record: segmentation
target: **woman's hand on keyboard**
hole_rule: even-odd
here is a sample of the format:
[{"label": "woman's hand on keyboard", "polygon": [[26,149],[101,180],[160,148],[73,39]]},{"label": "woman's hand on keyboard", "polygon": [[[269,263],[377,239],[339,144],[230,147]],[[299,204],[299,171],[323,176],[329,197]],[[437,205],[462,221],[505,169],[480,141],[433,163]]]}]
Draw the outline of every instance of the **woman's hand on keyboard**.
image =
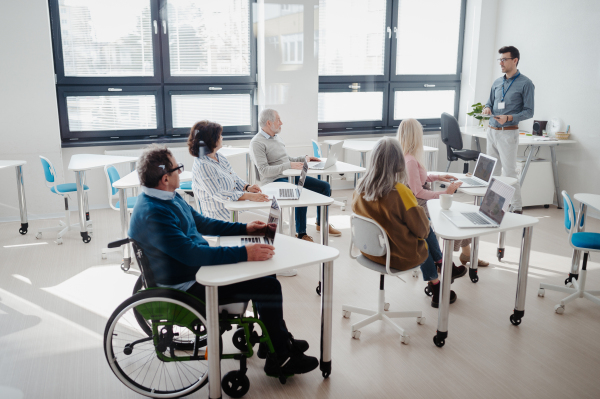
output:
[{"label": "woman's hand on keyboard", "polygon": [[458,188],[462,185],[462,183],[461,181],[450,184],[448,187],[447,186],[445,193],[448,194],[454,194]]},{"label": "woman's hand on keyboard", "polygon": [[270,245],[264,244],[251,244],[245,246],[247,253],[247,261],[264,261],[272,258],[274,254],[274,247]]},{"label": "woman's hand on keyboard", "polygon": [[258,185],[252,185],[247,188],[248,193],[249,192],[254,193],[263,193]]}]

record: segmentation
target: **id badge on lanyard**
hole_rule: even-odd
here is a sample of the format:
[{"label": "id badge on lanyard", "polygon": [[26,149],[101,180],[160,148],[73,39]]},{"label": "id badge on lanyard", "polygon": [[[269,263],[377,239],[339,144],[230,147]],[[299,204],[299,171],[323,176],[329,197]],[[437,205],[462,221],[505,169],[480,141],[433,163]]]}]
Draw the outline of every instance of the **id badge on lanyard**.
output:
[{"label": "id badge on lanyard", "polygon": [[499,110],[503,110],[505,109],[505,105],[506,105],[504,101],[498,103],[498,108]]}]

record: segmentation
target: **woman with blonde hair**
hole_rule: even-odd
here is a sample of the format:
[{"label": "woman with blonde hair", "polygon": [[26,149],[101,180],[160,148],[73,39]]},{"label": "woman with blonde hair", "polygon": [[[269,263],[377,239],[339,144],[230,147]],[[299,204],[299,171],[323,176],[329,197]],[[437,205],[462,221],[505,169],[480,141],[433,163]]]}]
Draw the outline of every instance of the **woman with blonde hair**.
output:
[{"label": "woman with blonde hair", "polygon": [[[453,194],[463,182],[452,182],[457,179],[450,175],[444,175],[428,174],[423,162],[423,129],[421,124],[415,119],[410,118],[402,121],[398,129],[398,139],[402,148],[406,161],[407,177],[407,183],[413,193],[417,199],[419,205],[424,208],[429,217],[426,205],[427,200],[434,199],[438,199],[440,194]],[[454,251],[461,249],[461,253],[459,257],[460,262],[464,265],[470,261],[470,247],[471,239],[454,240]],[[444,191],[431,191],[431,182],[434,181],[441,181],[450,183]],[[478,266],[488,266],[489,262],[479,259]]]},{"label": "woman with blonde hair", "polygon": [[[378,141],[373,150],[368,170],[354,193],[352,207],[354,213],[375,220],[386,232],[390,246],[391,269],[408,270],[420,264],[424,281],[428,281],[428,288],[432,295],[431,306],[438,308],[440,288],[437,268],[441,263],[442,257],[435,235],[431,229],[424,209],[417,204],[417,200],[409,188],[403,184],[406,178],[406,167],[403,153],[398,141],[389,137],[384,137]],[[376,263],[386,264],[386,256],[378,257],[362,253]],[[457,295],[451,290],[450,303],[456,302]],[[467,269],[462,266],[455,271],[464,275]],[[460,277],[453,270],[453,278]]]}]

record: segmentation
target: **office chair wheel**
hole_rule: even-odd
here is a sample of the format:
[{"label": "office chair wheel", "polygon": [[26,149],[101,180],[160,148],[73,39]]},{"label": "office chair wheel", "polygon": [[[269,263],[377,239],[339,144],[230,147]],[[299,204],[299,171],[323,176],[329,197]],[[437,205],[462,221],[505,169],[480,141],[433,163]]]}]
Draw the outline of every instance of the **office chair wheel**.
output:
[{"label": "office chair wheel", "polygon": [[352,332],[352,338],[355,339],[359,339],[361,334],[362,333],[358,330]]},{"label": "office chair wheel", "polygon": [[565,309],[564,305],[559,305],[561,304],[557,305],[556,305],[554,309],[557,314],[563,314],[565,310]]},{"label": "office chair wheel", "polygon": [[125,263],[121,263],[121,266],[120,264],[121,269],[125,272],[127,272],[130,268],[128,265],[126,268]]},{"label": "office chair wheel", "polygon": [[472,282],[473,283],[477,283],[479,280],[479,278],[476,274],[470,278]]},{"label": "office chair wheel", "polygon": [[516,317],[515,314],[513,314],[510,316],[510,320],[513,325],[517,326],[521,324],[522,319],[520,317]]},{"label": "office chair wheel", "polygon": [[62,245],[63,243],[63,242],[62,238],[58,238],[56,241],[57,246],[58,245]]},{"label": "office chair wheel", "polygon": [[400,340],[402,344],[408,345],[410,341],[410,336],[408,335],[402,335]]},{"label": "office chair wheel", "polygon": [[223,391],[229,396],[233,398],[240,398],[244,396],[248,391],[250,386],[250,382],[247,376],[240,371],[235,370],[227,373],[223,378],[221,384]]},{"label": "office chair wheel", "polygon": [[233,345],[239,350],[243,352],[247,351],[247,347],[246,336],[243,328],[238,328],[234,334],[233,333],[232,341]]},{"label": "office chair wheel", "polygon": [[342,313],[343,317],[348,319],[349,317],[350,319],[351,314],[351,313],[352,312],[343,310]]},{"label": "office chair wheel", "polygon": [[545,203],[544,208],[548,209],[546,208],[549,208],[549,204],[546,204]]},{"label": "office chair wheel", "polygon": [[538,291],[538,297],[544,297],[545,295],[545,290],[544,288],[540,288]]},{"label": "office chair wheel", "polygon": [[421,325],[425,324],[426,320],[426,318],[424,317],[417,317],[417,322],[420,326]]},{"label": "office chair wheel", "polygon": [[319,281],[319,285],[316,288],[316,292],[320,297],[321,293],[321,285]]},{"label": "office chair wheel", "polygon": [[101,256],[102,259],[107,259],[107,254],[106,253],[102,253]]},{"label": "office chair wheel", "polygon": [[346,210],[346,206],[344,205],[343,206],[342,205],[340,209],[342,210],[340,211],[345,211]]},{"label": "office chair wheel", "polygon": [[441,348],[442,347],[445,345],[445,339],[438,338],[438,337],[436,334],[433,338],[433,341],[436,346]]},{"label": "office chair wheel", "polygon": [[384,311],[388,311],[390,307],[390,304],[388,303],[384,303]]},{"label": "office chair wheel", "polygon": [[19,227],[19,232],[22,236],[23,235],[27,234],[28,230],[29,229],[21,227],[20,229]]},{"label": "office chair wheel", "polygon": [[42,237],[42,233],[40,232],[38,232],[35,237],[37,239],[41,239]]},{"label": "office chair wheel", "polygon": [[424,291],[426,295],[431,297],[433,294],[430,289],[428,284],[424,289]]},{"label": "office chair wheel", "polygon": [[419,277],[419,273],[418,270],[414,270],[412,273],[412,277],[417,278]]},{"label": "office chair wheel", "polygon": [[90,234],[86,235],[88,236],[82,238],[82,241],[87,244],[88,243],[91,241],[91,237],[92,238]]}]

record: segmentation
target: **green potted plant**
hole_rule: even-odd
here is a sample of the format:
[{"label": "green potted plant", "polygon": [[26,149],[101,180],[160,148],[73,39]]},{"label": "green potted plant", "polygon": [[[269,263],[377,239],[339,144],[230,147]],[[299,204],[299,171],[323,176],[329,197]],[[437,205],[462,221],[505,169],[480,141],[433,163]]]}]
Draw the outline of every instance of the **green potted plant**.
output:
[{"label": "green potted plant", "polygon": [[472,107],[472,111],[466,114],[472,116],[479,121],[479,127],[485,127],[489,122],[489,117],[487,117],[481,116],[482,110],[483,112],[484,105],[480,103],[476,103],[471,106]]}]

